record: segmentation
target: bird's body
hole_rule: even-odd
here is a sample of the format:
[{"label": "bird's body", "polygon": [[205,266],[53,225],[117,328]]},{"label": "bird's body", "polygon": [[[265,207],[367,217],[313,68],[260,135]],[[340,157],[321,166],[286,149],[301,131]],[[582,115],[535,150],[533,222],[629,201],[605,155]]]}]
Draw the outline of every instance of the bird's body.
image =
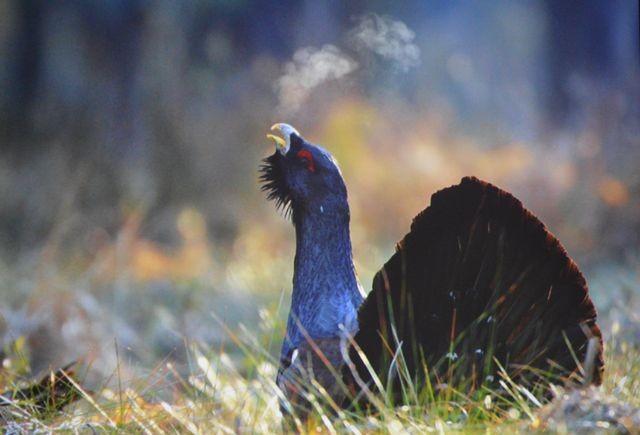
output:
[{"label": "bird's body", "polygon": [[372,291],[364,301],[354,270],[349,232],[349,210],[346,188],[335,160],[323,149],[304,140],[291,126],[278,124],[286,138],[275,138],[278,151],[266,159],[262,171],[263,190],[292,216],[296,238],[292,304],[281,355],[278,383],[291,400],[312,377],[338,402],[384,383],[400,398],[403,381],[398,372],[401,359],[405,376],[419,387],[443,378],[474,390],[504,367],[511,378],[544,395],[550,383],[565,383],[571,379],[599,383],[602,375],[602,338],[583,276],[554,236],[515,197],[490,184],[471,177],[433,195],[430,206],[417,216],[395,253],[375,277]]},{"label": "bird's body", "polygon": [[[349,229],[350,213],[345,186],[335,161],[329,153],[320,147],[305,147],[301,138],[294,134],[291,144],[291,152],[277,152],[266,160],[263,170],[264,187],[271,198],[290,215],[295,226],[296,236],[292,301],[280,361],[285,365],[291,362],[294,350],[309,337],[316,339],[331,339],[354,333],[357,329],[357,311],[364,298],[355,273]],[[314,195],[304,195],[312,187]],[[303,173],[297,171],[301,165],[305,168]]]}]

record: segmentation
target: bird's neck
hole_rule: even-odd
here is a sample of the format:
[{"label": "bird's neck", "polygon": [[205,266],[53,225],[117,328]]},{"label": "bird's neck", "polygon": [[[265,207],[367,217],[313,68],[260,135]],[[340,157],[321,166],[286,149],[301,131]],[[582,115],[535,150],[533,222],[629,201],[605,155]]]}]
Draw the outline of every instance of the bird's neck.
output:
[{"label": "bird's neck", "polygon": [[357,328],[357,311],[363,299],[354,269],[349,229],[349,211],[333,212],[319,208],[312,213],[308,211],[296,218],[296,251],[294,267],[293,290],[291,310],[287,327],[290,343],[294,347],[304,339],[304,330],[312,338],[340,337],[342,328],[354,333]]},{"label": "bird's neck", "polygon": [[339,291],[348,292],[357,290],[357,282],[353,263],[348,214],[328,216],[320,212],[309,216],[303,216],[296,226],[296,249],[294,277],[294,292],[302,292],[315,291],[320,295],[326,294],[332,297],[333,293],[327,284],[334,284]]}]

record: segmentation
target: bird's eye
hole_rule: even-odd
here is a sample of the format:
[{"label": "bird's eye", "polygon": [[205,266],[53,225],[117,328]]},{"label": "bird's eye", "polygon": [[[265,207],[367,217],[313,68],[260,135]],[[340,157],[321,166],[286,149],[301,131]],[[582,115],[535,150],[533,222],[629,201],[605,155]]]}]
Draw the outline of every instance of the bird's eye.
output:
[{"label": "bird's eye", "polygon": [[313,156],[310,151],[306,150],[300,150],[297,154],[301,161],[305,162],[307,165],[308,170],[311,172],[315,172],[315,163],[313,157]]}]

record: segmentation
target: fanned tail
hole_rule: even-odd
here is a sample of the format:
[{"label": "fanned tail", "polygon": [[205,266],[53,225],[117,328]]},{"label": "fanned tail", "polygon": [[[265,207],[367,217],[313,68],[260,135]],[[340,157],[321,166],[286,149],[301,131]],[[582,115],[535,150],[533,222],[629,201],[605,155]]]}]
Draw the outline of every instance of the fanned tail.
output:
[{"label": "fanned tail", "polygon": [[[494,378],[501,365],[514,381],[528,385],[534,391],[545,394],[550,383],[578,382],[600,384],[603,370],[602,337],[584,278],[561,244],[532,213],[510,194],[477,178],[467,177],[460,184],[437,192],[431,197],[431,205],[414,219],[410,231],[398,245],[397,251],[376,275],[371,292],[359,311],[359,329],[355,341],[385,386],[387,381],[398,394],[402,383],[390,368],[400,346],[406,370],[415,382],[451,382],[473,389]],[[372,386],[371,375],[354,347],[349,352],[360,379]],[[354,384],[354,373],[346,370],[346,377]]]}]

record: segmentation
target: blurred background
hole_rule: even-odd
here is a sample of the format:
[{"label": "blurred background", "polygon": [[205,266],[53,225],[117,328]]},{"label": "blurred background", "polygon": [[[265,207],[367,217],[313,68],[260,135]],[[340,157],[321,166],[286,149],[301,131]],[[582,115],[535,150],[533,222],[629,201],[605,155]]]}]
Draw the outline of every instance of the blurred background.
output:
[{"label": "blurred background", "polygon": [[267,331],[263,345],[277,354],[288,308],[294,248],[293,228],[260,193],[257,170],[262,158],[273,152],[264,135],[275,121],[291,123],[310,141],[324,145],[338,158],[349,189],[356,267],[365,288],[434,191],[455,183],[464,175],[476,175],[511,191],[556,234],[586,274],[604,324],[626,331],[640,343],[640,126],[640,84],[638,2],[629,0],[451,2],[442,0],[379,1],[119,0],[0,0],[0,336],[4,369],[30,373],[83,357],[100,377],[108,377],[120,362],[121,369],[144,374],[162,361],[186,362],[189,341],[198,341],[213,349],[234,349],[229,330]]}]

